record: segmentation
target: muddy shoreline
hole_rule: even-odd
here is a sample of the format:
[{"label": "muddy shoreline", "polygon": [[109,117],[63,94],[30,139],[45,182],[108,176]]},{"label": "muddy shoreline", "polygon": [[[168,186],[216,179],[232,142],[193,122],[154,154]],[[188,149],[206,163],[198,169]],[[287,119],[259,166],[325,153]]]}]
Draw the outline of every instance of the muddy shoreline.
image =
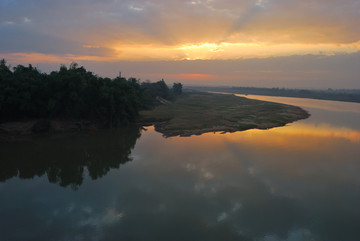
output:
[{"label": "muddy shoreline", "polygon": [[84,120],[74,120],[48,119],[45,121],[49,121],[50,127],[48,131],[41,133],[35,133],[31,130],[35,124],[44,119],[26,119],[28,120],[5,122],[0,124],[0,141],[25,141],[30,140],[37,137],[60,137],[65,135],[74,134],[82,131],[91,131],[98,130],[99,126],[95,123],[90,121]]}]

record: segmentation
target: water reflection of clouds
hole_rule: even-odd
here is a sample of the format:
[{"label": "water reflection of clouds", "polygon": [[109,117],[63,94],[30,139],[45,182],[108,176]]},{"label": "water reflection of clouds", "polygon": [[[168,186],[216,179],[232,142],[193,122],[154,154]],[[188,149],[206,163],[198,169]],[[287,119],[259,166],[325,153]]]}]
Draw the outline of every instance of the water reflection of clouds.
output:
[{"label": "water reflection of clouds", "polygon": [[[360,199],[354,192],[354,184],[360,183],[358,175],[359,166],[356,162],[356,157],[360,154],[357,146],[359,142],[359,132],[350,128],[339,127],[328,124],[317,124],[301,122],[284,127],[267,130],[251,130],[242,132],[223,134],[206,134],[189,138],[170,138],[168,142],[162,142],[164,152],[181,158],[173,158],[169,164],[167,159],[163,159],[160,166],[166,169],[167,165],[179,164],[178,177],[184,174],[183,171],[192,175],[189,181],[194,183],[193,195],[203,199],[203,203],[199,209],[206,209],[206,203],[213,203],[212,210],[217,210],[207,222],[215,221],[219,223],[227,223],[238,227],[237,232],[249,235],[265,241],[272,240],[306,240],[325,235],[321,229],[321,223],[311,223],[312,217],[317,216],[324,222],[322,213],[327,213],[327,218],[332,225],[340,225],[351,212],[342,206],[335,206],[345,198],[347,206],[356,209],[356,200]],[[350,232],[349,236],[354,235],[354,231],[341,227],[339,233]],[[197,206],[190,199],[186,199],[187,205]],[[205,178],[204,173],[212,173],[211,178]],[[199,210],[193,215],[202,217]],[[338,218],[337,213],[344,215]],[[337,240],[335,237],[326,240]],[[168,155],[162,154],[163,158]]]},{"label": "water reflection of clouds", "polygon": [[360,131],[359,131],[344,127],[339,127],[326,124],[315,125],[299,123],[294,126],[290,126],[289,128],[279,128],[273,131],[279,133],[291,135],[301,135],[309,137],[320,138],[334,138],[345,139],[352,142],[360,142]]},{"label": "water reflection of clouds", "polygon": [[[340,127],[330,124],[316,124],[309,122],[297,122],[288,126],[266,130],[253,130],[228,134],[206,134],[189,138],[164,138],[152,128],[143,133],[132,153],[133,161],[121,166],[120,170],[112,170],[101,179],[94,181],[85,178],[84,183],[77,192],[66,189],[54,189],[54,185],[46,184],[46,178],[37,178],[28,182],[27,186],[20,185],[19,179],[12,179],[0,185],[5,195],[0,200],[0,230],[5,237],[11,237],[13,231],[5,229],[9,224],[22,230],[23,237],[29,237],[35,239],[56,237],[60,240],[67,240],[75,236],[82,240],[148,240],[150,236],[152,240],[246,240],[275,241],[325,240],[329,241],[346,240],[357,240],[360,211],[358,205],[360,198],[358,189],[360,182],[360,165],[357,159],[359,152],[359,132],[353,129]],[[22,200],[25,196],[29,200],[24,207]],[[44,219],[46,223],[46,234],[44,234]],[[15,210],[22,215],[14,216]]]},{"label": "water reflection of clouds", "polygon": [[[353,148],[359,141],[355,138],[349,138],[346,130],[331,130],[326,126],[319,128],[310,125],[303,124],[263,131],[257,130],[227,134],[207,134],[190,138],[174,138],[166,139],[152,129],[143,135],[134,151],[133,163],[122,167],[123,172],[113,176],[113,183],[123,184],[118,189],[110,207],[106,207],[104,203],[92,204],[101,206],[93,211],[90,216],[78,215],[74,212],[72,216],[82,225],[79,230],[96,226],[96,233],[92,236],[114,241],[120,237],[127,237],[139,240],[149,237],[158,240],[172,240],[176,237],[183,240],[195,239],[212,240],[248,240],[253,238],[264,241],[282,240],[286,241],[313,240],[324,234],[320,224],[329,218],[331,225],[339,225],[348,215],[350,211],[336,205],[342,197],[349,198],[347,205],[354,208],[356,198],[350,199],[351,186],[345,191],[344,186],[360,181],[355,179],[356,169],[352,172],[346,171],[346,176],[339,176],[338,170],[351,166],[351,159],[354,155]],[[332,142],[336,142],[326,155],[316,156],[320,152],[326,151],[313,143],[322,143],[325,147]],[[346,153],[337,153],[344,145],[351,145]],[[319,219],[320,223],[311,223],[315,215]],[[336,220],[338,212],[345,216]],[[302,133],[301,128],[309,130]],[[338,163],[341,154],[342,163]],[[339,230],[342,234],[347,230]],[[337,240],[330,238],[326,240]]]},{"label": "water reflection of clouds", "polygon": [[232,133],[224,134],[224,139],[233,142],[237,142],[252,146],[256,145],[259,147],[264,148],[264,146],[273,147],[284,149],[299,150],[299,149],[306,150],[325,148],[330,148],[333,144],[331,143],[342,141],[356,143],[360,143],[360,131],[349,129],[350,128],[332,126],[327,124],[315,125],[311,124],[299,123],[300,124],[291,125],[284,128],[275,128],[267,131],[259,130],[251,130],[243,132]]}]

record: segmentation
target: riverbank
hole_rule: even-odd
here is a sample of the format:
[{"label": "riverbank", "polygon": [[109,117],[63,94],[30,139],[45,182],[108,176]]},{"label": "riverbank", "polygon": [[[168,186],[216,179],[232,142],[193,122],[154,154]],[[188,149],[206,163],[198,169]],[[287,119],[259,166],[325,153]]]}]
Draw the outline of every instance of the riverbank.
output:
[{"label": "riverbank", "polygon": [[221,87],[199,86],[192,86],[188,87],[194,90],[208,92],[208,91],[215,92],[220,92],[237,94],[246,95],[274,96],[281,97],[290,97],[311,99],[326,100],[349,102],[360,103],[360,90],[356,89],[342,89],[338,90],[328,89],[324,90],[306,89],[299,89],[269,88],[247,87]]},{"label": "riverbank", "polygon": [[233,95],[214,94],[199,92],[185,94],[174,103],[159,106],[152,110],[140,112],[140,120],[143,125],[154,125],[156,131],[160,132],[166,137],[199,135],[209,132],[233,132],[251,129],[267,129],[282,126],[295,121],[310,117],[309,113],[299,107],[283,104],[249,99],[242,97],[237,97]]},{"label": "riverbank", "polygon": [[[216,94],[201,92],[187,93],[180,97],[174,102],[168,102],[149,111],[142,111],[138,121],[142,126],[154,125],[156,131],[162,133],[164,137],[200,135],[209,132],[233,132],[251,129],[267,129],[282,126],[295,121],[309,117],[309,113],[298,107],[284,104],[249,99],[232,95]],[[43,120],[33,119],[32,120],[9,122],[0,124],[0,140],[7,141],[15,141],[28,140],[37,135],[59,135],[75,133],[79,131],[89,131],[101,128],[95,123],[89,121],[72,119],[62,120],[57,119],[51,120],[46,120],[49,125],[49,130],[41,132],[34,133],[33,129],[35,124]]]},{"label": "riverbank", "polygon": [[[25,120],[0,123],[0,141],[16,141],[31,140],[35,136],[51,135],[53,136],[57,135],[57,136],[65,134],[74,133],[80,131],[90,131],[95,130],[99,128],[97,124],[86,120],[64,119],[52,119],[48,120],[38,119],[29,119]],[[46,126],[45,130],[41,131],[34,132],[34,126],[39,123],[43,123],[45,120]]]}]

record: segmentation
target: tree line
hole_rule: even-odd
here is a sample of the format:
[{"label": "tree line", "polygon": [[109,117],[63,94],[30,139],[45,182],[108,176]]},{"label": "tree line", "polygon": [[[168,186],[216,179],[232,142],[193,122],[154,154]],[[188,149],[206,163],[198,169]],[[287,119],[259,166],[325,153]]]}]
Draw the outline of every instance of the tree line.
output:
[{"label": "tree line", "polygon": [[299,89],[277,88],[272,88],[250,87],[212,87],[194,86],[190,88],[195,90],[206,91],[227,92],[236,94],[255,95],[277,96],[288,97],[305,98],[327,100],[343,101],[350,102],[355,102],[360,103],[360,90],[356,89],[339,89],[335,90],[331,89],[318,90],[314,89]]},{"label": "tree line", "polygon": [[0,60],[0,121],[11,121],[32,118],[69,118],[93,120],[110,127],[131,122],[135,120],[140,110],[153,108],[157,103],[156,97],[160,97],[167,100],[172,100],[182,92],[182,83],[174,83],[173,88],[169,88],[164,80],[153,83],[147,82],[141,82],[133,77],[129,79],[118,77],[112,79],[99,77],[91,72],[86,70],[83,66],[79,67],[77,63],[73,63],[68,67],[62,64],[58,71],[54,71],[49,74],[41,72],[30,64],[28,67],[21,65],[12,68],[8,66],[5,59]]}]

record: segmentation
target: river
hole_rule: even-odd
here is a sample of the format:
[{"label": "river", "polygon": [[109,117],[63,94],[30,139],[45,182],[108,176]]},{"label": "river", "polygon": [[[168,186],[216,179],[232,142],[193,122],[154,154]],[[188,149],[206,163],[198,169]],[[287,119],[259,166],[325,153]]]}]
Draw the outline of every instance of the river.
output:
[{"label": "river", "polygon": [[134,127],[116,131],[101,131],[62,137],[35,138],[31,142],[1,143],[0,186],[0,241],[29,240],[85,240],[197,240],[315,241],[360,241],[360,104],[341,102],[280,97],[246,96],[253,98],[297,105],[310,112],[310,118],[267,130],[250,130],[233,133],[209,133],[198,136],[164,138],[151,127],[144,130]]}]

